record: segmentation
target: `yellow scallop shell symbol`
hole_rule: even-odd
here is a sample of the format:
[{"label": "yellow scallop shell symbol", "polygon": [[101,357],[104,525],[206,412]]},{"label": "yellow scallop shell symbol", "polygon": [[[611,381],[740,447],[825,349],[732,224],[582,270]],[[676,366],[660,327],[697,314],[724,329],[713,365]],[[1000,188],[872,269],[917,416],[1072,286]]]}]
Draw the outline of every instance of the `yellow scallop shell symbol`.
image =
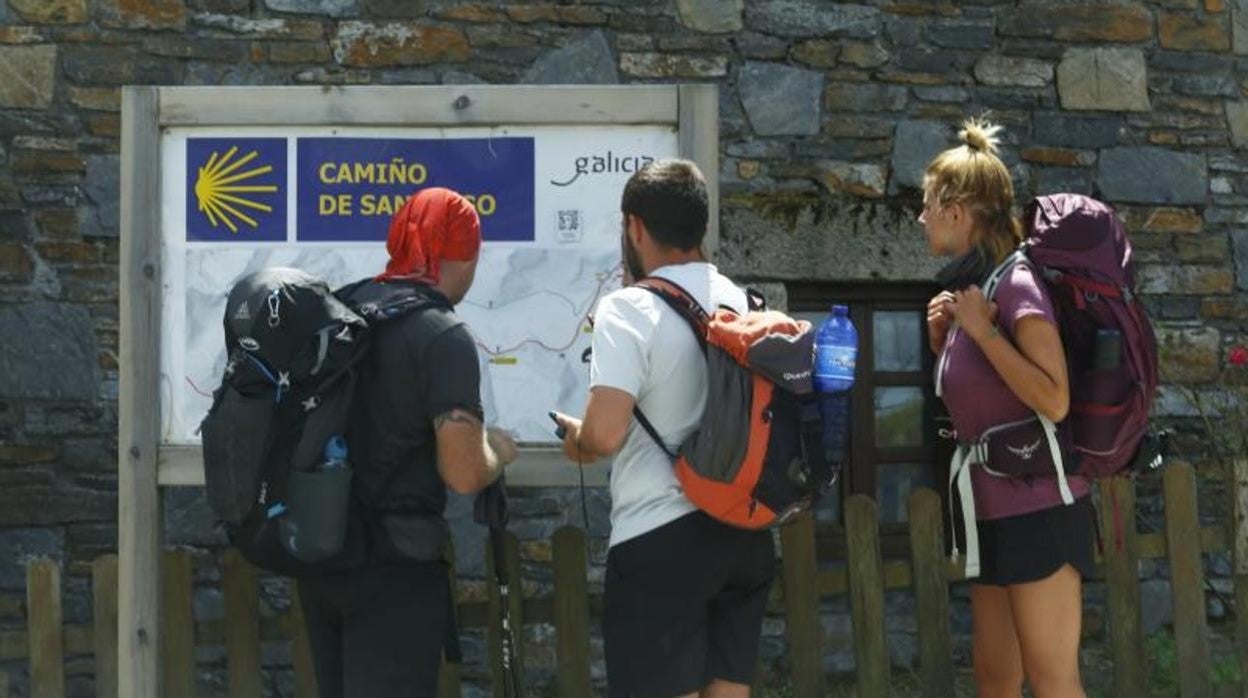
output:
[{"label": "yellow scallop shell symbol", "polygon": [[258,221],[240,209],[249,209],[266,213],[272,212],[272,207],[251,198],[246,194],[275,193],[279,187],[275,184],[247,183],[273,171],[272,166],[266,165],[239,172],[259,155],[255,150],[235,160],[239,150],[235,145],[222,156],[214,150],[206,164],[198,169],[198,175],[194,188],[199,210],[207,216],[214,228],[223,223],[233,233],[239,233],[238,222],[245,223],[253,228],[258,228]]}]

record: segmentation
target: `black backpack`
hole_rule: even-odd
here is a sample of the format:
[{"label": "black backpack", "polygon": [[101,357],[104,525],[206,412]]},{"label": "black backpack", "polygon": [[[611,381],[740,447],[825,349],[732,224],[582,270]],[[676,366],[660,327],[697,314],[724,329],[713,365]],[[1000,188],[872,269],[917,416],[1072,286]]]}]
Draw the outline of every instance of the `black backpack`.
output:
[{"label": "black backpack", "polygon": [[[231,288],[223,318],[228,360],[221,385],[214,394],[213,404],[201,426],[208,501],[231,541],[249,561],[261,568],[288,575],[356,567],[364,562],[370,550],[368,505],[351,486],[350,470],[341,471],[332,484],[346,509],[336,541],[331,547],[306,543],[309,526],[295,526],[291,482],[319,469],[329,440],[348,435],[351,405],[356,385],[356,365],[368,355],[371,324],[391,320],[437,304],[409,287],[399,287],[380,300],[355,308],[342,301],[357,284],[333,294],[326,283],[297,269],[269,268],[245,276]],[[322,512],[306,506],[300,518],[322,516]]]}]

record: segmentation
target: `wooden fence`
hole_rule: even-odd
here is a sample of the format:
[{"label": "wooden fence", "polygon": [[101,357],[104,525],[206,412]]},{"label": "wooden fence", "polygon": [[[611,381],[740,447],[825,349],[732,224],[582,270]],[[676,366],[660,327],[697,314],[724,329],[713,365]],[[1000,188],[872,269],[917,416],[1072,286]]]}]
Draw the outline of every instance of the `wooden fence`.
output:
[{"label": "wooden fence", "polygon": [[[916,600],[920,677],[925,695],[944,698],[955,694],[951,647],[949,583],[961,579],[961,571],[945,556],[941,502],[935,491],[919,490],[908,501],[911,548],[910,561],[882,561],[876,505],[861,495],[846,500],[847,562],[843,569],[818,569],[812,520],[808,515],[781,529],[783,572],[774,592],[785,611],[791,679],[797,698],[825,696],[819,605],[822,597],[849,594],[859,697],[888,696],[891,670],[886,641],[884,592],[913,587]],[[1213,695],[1201,554],[1234,549],[1237,608],[1248,606],[1248,460],[1236,465],[1236,515],[1231,527],[1199,527],[1194,472],[1186,465],[1171,466],[1164,475],[1165,534],[1140,534],[1135,529],[1134,483],[1124,478],[1100,483],[1100,513],[1105,539],[1102,565],[1108,591],[1107,614],[1115,696],[1135,698],[1149,693],[1140,608],[1139,560],[1149,558],[1169,558],[1174,606],[1174,628],[1180,695],[1187,698]],[[191,553],[176,550],[165,553],[161,636],[164,697],[194,696],[196,645],[225,645],[228,662],[228,691],[231,698],[259,698],[262,641],[292,640],[297,697],[315,696],[308,646],[297,599],[288,613],[274,619],[260,619],[257,572],[233,550],[223,553],[224,620],[194,621]],[[59,567],[53,562],[31,562],[27,574],[27,630],[0,631],[0,662],[28,659],[32,697],[62,698],[65,656],[94,654],[97,697],[117,696],[117,557],[105,556],[93,564],[94,625],[63,625]],[[602,601],[588,595],[586,535],[568,526],[553,535],[554,593],[532,599],[513,592],[511,614],[518,623],[552,623],[556,630],[558,696],[569,698],[591,696],[590,624]],[[501,696],[499,645],[497,588],[490,583],[488,601],[458,606],[460,627],[485,627],[496,696]],[[1237,645],[1241,666],[1248,668],[1248,613],[1236,613]],[[439,698],[459,696],[461,683],[458,666],[446,666]],[[519,544],[510,536],[505,559],[513,580],[520,580]],[[0,698],[9,698],[9,678],[0,672]],[[1114,531],[1123,531],[1122,545],[1118,545]],[[491,580],[494,559],[486,559]]]}]

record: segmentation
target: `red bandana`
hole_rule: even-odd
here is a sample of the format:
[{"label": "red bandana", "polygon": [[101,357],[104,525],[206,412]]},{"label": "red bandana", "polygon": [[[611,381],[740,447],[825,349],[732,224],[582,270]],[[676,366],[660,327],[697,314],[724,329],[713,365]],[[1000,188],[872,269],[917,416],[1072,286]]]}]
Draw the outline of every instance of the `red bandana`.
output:
[{"label": "red bandana", "polygon": [[404,206],[395,214],[389,229],[387,248],[390,258],[385,271],[376,280],[407,280],[436,285],[440,278],[440,264],[441,260],[468,261],[476,258],[481,244],[480,220],[473,205],[456,192],[443,188],[430,188],[422,190],[408,199]]}]

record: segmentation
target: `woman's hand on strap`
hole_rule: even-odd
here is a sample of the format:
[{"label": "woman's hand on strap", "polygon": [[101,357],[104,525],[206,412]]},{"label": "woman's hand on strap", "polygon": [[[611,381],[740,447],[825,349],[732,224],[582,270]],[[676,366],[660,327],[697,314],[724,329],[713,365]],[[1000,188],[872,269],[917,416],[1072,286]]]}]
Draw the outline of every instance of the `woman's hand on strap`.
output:
[{"label": "woman's hand on strap", "polygon": [[964,290],[953,293],[953,300],[945,306],[958,324],[972,339],[981,344],[999,333],[995,324],[998,312],[997,305],[986,298],[979,287],[973,285]]},{"label": "woman's hand on strap", "polygon": [[932,352],[938,356],[941,352],[946,340],[952,315],[948,309],[948,304],[954,300],[954,294],[948,291],[943,291],[930,300],[927,307],[927,319],[929,342]]},{"label": "woman's hand on strap", "polygon": [[981,351],[1014,394],[1026,405],[1054,422],[1063,421],[1069,409],[1070,393],[1064,350],[1058,330],[1051,321],[1041,316],[1027,315],[1014,322],[1012,343],[1002,336],[996,324],[998,310],[996,304],[988,301],[979,288],[973,286],[962,292],[955,293],[955,299],[950,305],[950,310],[963,330],[976,341]]}]

